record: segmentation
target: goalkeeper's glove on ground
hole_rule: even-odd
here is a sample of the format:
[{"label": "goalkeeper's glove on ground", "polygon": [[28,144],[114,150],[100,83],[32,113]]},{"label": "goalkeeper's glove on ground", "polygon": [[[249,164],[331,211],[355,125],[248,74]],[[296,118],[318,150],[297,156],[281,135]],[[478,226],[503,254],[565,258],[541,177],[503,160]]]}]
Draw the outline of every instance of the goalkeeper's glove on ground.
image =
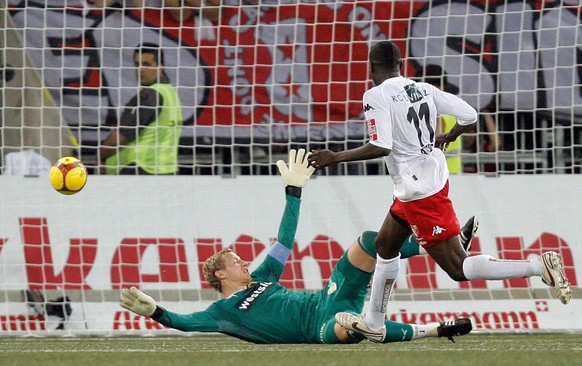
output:
[{"label": "goalkeeper's glove on ground", "polygon": [[156,310],[156,303],[154,299],[148,295],[145,294],[135,287],[131,287],[130,289],[125,288],[121,290],[120,301],[120,306],[137,314],[148,317],[153,315]]},{"label": "goalkeeper's glove on ground", "polygon": [[306,153],[305,149],[298,149],[300,150],[291,149],[289,152],[289,160],[288,165],[282,160],[277,161],[277,166],[282,177],[287,186],[302,188],[307,184],[307,182],[315,170],[315,168],[310,165],[307,158],[311,153]]}]

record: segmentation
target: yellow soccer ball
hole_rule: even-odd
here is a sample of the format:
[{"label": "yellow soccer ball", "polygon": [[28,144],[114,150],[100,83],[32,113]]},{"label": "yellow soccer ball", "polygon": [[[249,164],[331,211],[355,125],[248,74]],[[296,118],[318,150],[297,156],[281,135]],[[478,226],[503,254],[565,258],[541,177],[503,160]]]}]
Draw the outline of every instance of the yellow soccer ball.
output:
[{"label": "yellow soccer ball", "polygon": [[74,157],[62,157],[52,165],[49,175],[50,182],[54,189],[63,194],[68,195],[74,194],[82,190],[87,181],[88,172],[86,166],[78,159]]}]

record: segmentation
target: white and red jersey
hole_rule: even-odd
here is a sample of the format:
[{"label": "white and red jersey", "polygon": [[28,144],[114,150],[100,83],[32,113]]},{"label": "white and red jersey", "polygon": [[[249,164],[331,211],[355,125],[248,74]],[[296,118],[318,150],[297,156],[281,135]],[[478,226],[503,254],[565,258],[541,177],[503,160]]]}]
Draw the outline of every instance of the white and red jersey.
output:
[{"label": "white and red jersey", "polygon": [[364,94],[363,103],[371,144],[388,149],[392,151],[385,159],[388,170],[394,181],[394,196],[403,201],[412,201],[427,197],[441,190],[449,177],[449,173],[445,157],[442,151],[434,147],[436,134],[437,115],[444,114],[451,115],[457,118],[457,124],[468,125],[477,122],[477,111],[459,97],[441,90],[427,83],[414,81],[400,76],[385,80],[382,84],[372,88]]}]

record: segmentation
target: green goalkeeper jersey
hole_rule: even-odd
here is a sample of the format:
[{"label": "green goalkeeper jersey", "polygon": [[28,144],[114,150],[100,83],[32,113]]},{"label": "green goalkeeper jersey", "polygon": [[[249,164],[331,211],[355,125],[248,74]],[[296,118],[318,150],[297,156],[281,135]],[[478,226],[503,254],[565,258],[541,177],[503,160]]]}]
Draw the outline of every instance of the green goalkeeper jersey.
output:
[{"label": "green goalkeeper jersey", "polygon": [[277,241],[270,249],[266,259],[251,275],[253,280],[246,288],[235,293],[225,299],[218,300],[203,311],[190,314],[179,314],[165,310],[163,314],[157,321],[166,326],[183,331],[218,332],[256,343],[320,343],[319,333],[324,319],[334,316],[318,309],[321,291],[315,294],[311,293],[291,291],[282,286],[279,281],[285,267],[285,263],[293,245],[299,217],[300,199],[286,194],[286,205],[279,229]]}]

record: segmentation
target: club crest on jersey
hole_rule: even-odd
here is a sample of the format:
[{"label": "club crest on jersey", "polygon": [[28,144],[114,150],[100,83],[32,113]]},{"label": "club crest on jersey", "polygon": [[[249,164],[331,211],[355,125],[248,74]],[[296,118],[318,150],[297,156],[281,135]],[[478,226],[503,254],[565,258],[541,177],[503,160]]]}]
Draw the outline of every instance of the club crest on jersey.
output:
[{"label": "club crest on jersey", "polygon": [[371,119],[366,121],[367,125],[368,133],[370,140],[376,141],[378,137],[377,132],[376,126],[375,119]]},{"label": "club crest on jersey", "polygon": [[330,280],[328,286],[327,294],[330,295],[334,293],[337,289],[337,284],[333,281]]},{"label": "club crest on jersey", "polygon": [[423,99],[423,95],[421,91],[416,84],[409,84],[404,87],[404,88],[411,103],[415,103],[418,102]]}]

